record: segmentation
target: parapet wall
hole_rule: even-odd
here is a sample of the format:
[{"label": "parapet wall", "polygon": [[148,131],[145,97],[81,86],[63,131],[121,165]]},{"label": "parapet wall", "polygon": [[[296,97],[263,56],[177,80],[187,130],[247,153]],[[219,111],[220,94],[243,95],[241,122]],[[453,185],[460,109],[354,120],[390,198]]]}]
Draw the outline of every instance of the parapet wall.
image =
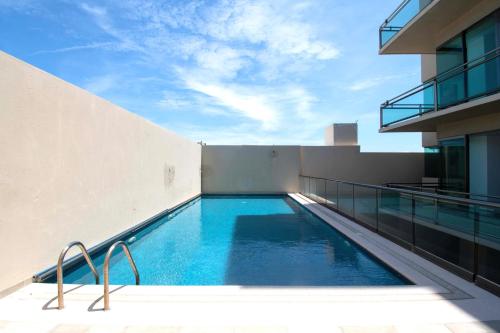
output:
[{"label": "parapet wall", "polygon": [[343,147],[309,146],[307,147],[301,147],[301,174],[303,175],[362,183],[380,185],[387,183],[414,183],[421,182],[424,175],[424,153],[391,153],[369,152],[360,152],[359,146],[349,147]]},{"label": "parapet wall", "polygon": [[299,192],[298,174],[372,184],[382,184],[390,182],[398,182],[411,183],[420,182],[424,174],[424,153],[370,153],[360,152],[359,146],[310,146],[306,147],[294,146],[204,146],[202,154],[202,193],[276,193]]},{"label": "parapet wall", "polygon": [[202,155],[202,193],[209,193],[226,194],[233,193],[280,193],[297,192],[299,186],[300,158],[300,146],[238,146],[203,146]]},{"label": "parapet wall", "polygon": [[151,123],[117,106],[12,57],[0,51],[0,236],[0,292],[31,277],[33,273],[55,264],[62,247],[70,241],[80,240],[90,247],[200,193],[201,146]]}]

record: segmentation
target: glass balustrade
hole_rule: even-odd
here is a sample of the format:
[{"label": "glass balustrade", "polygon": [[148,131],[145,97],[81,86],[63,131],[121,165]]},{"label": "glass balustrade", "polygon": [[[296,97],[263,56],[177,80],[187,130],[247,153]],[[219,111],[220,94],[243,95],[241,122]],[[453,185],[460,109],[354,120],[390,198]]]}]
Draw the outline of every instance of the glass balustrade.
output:
[{"label": "glass balustrade", "polygon": [[414,118],[420,117],[430,112],[434,112],[475,99],[489,95],[500,91],[500,47],[490,52],[465,64],[455,67],[439,75],[434,79],[382,104],[380,108],[381,115],[380,119],[382,128],[390,126],[399,122]]},{"label": "glass balustrade", "polygon": [[[497,259],[500,255],[500,204],[492,202],[482,201],[411,190],[354,183],[314,177],[301,176],[301,193],[320,204],[342,213],[356,222],[377,232],[383,236],[431,259],[437,257],[439,263],[447,263],[444,266],[467,278],[473,279],[477,278],[500,286],[500,263]],[[308,194],[308,184],[312,184],[312,191]]]},{"label": "glass balustrade", "polygon": [[389,41],[402,29],[416,16],[434,0],[406,0],[386,19],[382,25],[379,30],[379,43],[381,48]]}]

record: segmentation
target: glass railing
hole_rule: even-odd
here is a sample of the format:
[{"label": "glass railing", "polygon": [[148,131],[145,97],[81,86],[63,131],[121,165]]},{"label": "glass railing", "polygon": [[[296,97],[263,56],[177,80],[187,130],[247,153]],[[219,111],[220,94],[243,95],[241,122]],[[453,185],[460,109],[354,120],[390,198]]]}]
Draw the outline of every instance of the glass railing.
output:
[{"label": "glass railing", "polygon": [[438,111],[451,106],[459,104],[500,91],[500,47],[487,53],[481,57],[451,69],[437,76],[433,79],[394,98],[382,104],[380,108],[381,115],[380,120],[380,127],[386,127],[405,120],[413,118],[417,118],[429,112]]},{"label": "glass railing", "polygon": [[405,0],[384,22],[381,26],[379,30],[379,43],[380,49],[390,40],[416,16],[434,0]]},{"label": "glass railing", "polygon": [[390,187],[430,193],[440,194],[448,196],[463,198],[482,201],[492,202],[500,204],[500,196],[496,196],[476,193],[464,192],[454,188],[454,184],[434,183],[388,183],[383,186]]},{"label": "glass railing", "polygon": [[500,274],[500,266],[498,260],[500,256],[500,204],[418,191],[355,183],[315,177],[300,176],[300,193],[305,196],[321,204],[346,216],[361,225],[439,264],[465,278],[476,281],[476,283],[491,290],[500,290]]}]

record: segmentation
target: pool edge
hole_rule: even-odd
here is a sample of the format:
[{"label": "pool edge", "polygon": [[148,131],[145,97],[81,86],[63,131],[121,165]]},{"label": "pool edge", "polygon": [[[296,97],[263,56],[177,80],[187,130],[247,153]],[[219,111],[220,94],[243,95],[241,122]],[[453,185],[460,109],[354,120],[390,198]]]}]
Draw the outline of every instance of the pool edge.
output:
[{"label": "pool edge", "polygon": [[[170,208],[166,209],[139,223],[95,245],[88,249],[90,256],[96,255],[103,251],[117,241],[125,239],[130,235],[139,231],[151,225],[167,215],[175,212],[193,203],[201,198],[203,194],[200,193]],[[52,266],[35,274],[31,277],[31,282],[36,283],[42,283],[55,276],[57,265]],[[79,264],[84,259],[82,254],[78,254],[65,261],[63,264],[63,269],[69,269]]]}]

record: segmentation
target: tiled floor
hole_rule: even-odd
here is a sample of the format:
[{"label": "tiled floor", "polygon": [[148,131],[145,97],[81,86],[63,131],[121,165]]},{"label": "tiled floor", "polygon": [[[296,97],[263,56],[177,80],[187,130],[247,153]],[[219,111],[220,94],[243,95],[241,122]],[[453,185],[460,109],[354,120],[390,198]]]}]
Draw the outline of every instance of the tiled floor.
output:
[{"label": "tiled floor", "polygon": [[49,284],[31,284],[0,300],[0,332],[69,332],[73,333],[86,332],[209,332],[224,333],[263,332],[313,333],[398,332],[451,333],[500,332],[500,298],[493,295],[471,284],[338,215],[302,197],[292,195],[326,221],[415,282],[416,286],[346,288],[342,287],[326,288],[257,288],[232,286],[208,287],[128,286],[116,290],[111,295],[111,311],[102,312],[102,286],[89,285],[74,289],[75,285],[65,285],[65,300],[66,308],[62,310],[55,309],[56,286]]}]

